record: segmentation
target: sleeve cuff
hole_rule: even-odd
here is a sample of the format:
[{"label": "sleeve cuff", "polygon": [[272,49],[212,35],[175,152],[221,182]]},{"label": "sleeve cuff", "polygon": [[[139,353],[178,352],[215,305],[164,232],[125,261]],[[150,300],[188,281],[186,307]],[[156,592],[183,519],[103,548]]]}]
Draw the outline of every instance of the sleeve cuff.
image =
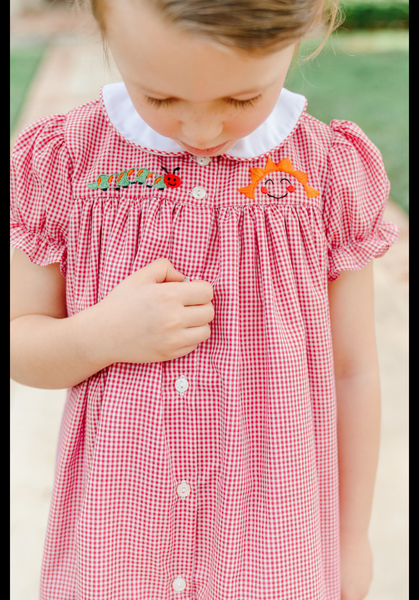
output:
[{"label": "sleeve cuff", "polygon": [[61,274],[66,278],[67,262],[67,250],[66,246],[51,242],[38,234],[29,231],[20,225],[11,225],[10,242],[11,246],[18,248],[26,253],[30,260],[34,263],[40,266],[46,266],[55,263],[59,263]]},{"label": "sleeve cuff", "polygon": [[383,256],[391,246],[397,239],[399,232],[398,228],[394,223],[388,222],[382,222],[379,228],[372,234],[363,240],[355,241],[347,246],[329,247],[328,254],[328,282],[333,281],[339,277],[341,271],[362,269],[365,265],[373,259]]}]

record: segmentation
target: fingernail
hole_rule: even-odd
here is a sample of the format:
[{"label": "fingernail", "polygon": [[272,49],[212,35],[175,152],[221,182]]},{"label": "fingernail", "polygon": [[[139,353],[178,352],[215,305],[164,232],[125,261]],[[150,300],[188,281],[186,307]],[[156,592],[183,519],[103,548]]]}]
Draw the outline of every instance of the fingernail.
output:
[{"label": "fingernail", "polygon": [[187,276],[186,276],[183,281],[184,282],[189,282],[190,280],[191,279]]}]

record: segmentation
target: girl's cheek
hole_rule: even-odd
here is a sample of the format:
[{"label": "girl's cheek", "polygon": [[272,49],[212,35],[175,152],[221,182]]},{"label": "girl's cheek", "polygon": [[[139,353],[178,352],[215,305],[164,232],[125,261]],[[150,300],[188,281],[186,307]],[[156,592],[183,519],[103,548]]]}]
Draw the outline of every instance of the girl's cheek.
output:
[{"label": "girl's cheek", "polygon": [[241,109],[241,113],[227,123],[229,130],[235,137],[239,138],[247,136],[262,124],[270,114],[271,110],[261,110],[256,108],[248,110],[244,109]]},{"label": "girl's cheek", "polygon": [[247,136],[260,126],[269,116],[274,108],[278,100],[279,94],[272,92],[268,93],[251,108],[236,109],[236,112],[232,113],[232,117],[229,121],[229,130],[238,138]]},{"label": "girl's cheek", "polygon": [[152,129],[163,136],[170,137],[176,133],[178,121],[168,114],[165,110],[151,107],[143,104],[140,105],[135,107],[141,117]]},{"label": "girl's cheek", "polygon": [[176,133],[177,129],[177,121],[167,116],[163,116],[157,119],[154,115],[153,117],[153,121],[148,123],[156,132],[164,136],[168,137],[172,137]]}]

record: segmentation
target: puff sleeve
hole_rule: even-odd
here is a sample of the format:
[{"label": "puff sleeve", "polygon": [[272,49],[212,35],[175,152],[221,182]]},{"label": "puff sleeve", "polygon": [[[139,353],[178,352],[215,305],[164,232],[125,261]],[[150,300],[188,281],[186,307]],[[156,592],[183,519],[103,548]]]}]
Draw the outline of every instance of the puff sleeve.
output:
[{"label": "puff sleeve", "polygon": [[71,179],[72,175],[72,166],[70,156],[65,143],[65,115],[54,115],[40,119],[21,132],[13,148],[11,159],[11,245],[24,251],[33,263],[43,266],[59,262],[61,273],[66,277],[67,253],[66,241],[68,217],[72,199]]},{"label": "puff sleeve", "polygon": [[398,229],[395,224],[383,221],[382,217],[390,189],[390,184],[387,177],[380,152],[357,125],[348,121],[333,120],[330,124],[332,131],[332,144],[328,159],[329,181],[325,197],[323,214],[328,247],[328,282],[337,279],[341,270],[357,270],[362,268],[372,259],[382,256],[397,239]]}]

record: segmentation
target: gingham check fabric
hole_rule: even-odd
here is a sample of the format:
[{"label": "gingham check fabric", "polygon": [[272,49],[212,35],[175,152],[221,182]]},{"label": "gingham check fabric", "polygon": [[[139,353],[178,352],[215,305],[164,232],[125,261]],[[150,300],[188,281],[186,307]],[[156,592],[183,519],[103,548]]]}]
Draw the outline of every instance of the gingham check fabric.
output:
[{"label": "gingham check fabric", "polygon": [[60,433],[55,480],[47,530],[41,578],[41,600],[339,600],[338,486],[335,391],[327,286],[342,270],[359,269],[374,257],[382,256],[397,238],[397,227],[381,219],[390,188],[379,151],[354,123],[336,120],[327,126],[303,111],[291,133],[278,146],[250,159],[221,155],[202,165],[188,152],[165,152],[143,147],[124,138],[109,121],[102,98],[65,114],[42,118],[21,133],[12,154],[12,245],[22,249],[38,266],[59,262],[66,281],[68,316],[99,302],[124,278],[162,256],[189,278],[209,281],[213,286],[215,315],[210,338],[184,357],[159,363],[115,363],[69,390]]}]

